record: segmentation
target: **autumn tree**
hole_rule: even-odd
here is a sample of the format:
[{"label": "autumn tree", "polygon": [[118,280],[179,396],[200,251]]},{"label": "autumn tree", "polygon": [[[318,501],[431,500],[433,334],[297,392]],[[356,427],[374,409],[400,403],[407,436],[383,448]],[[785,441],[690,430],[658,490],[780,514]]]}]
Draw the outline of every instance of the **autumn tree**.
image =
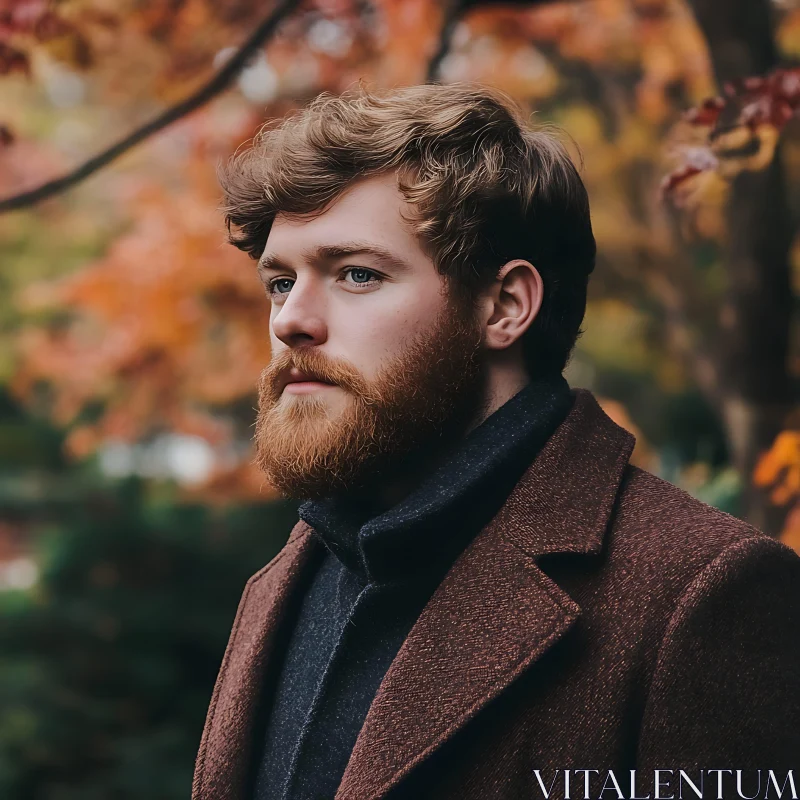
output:
[{"label": "autumn tree", "polygon": [[[430,79],[487,81],[499,86],[572,133],[583,151],[601,262],[592,289],[595,310],[606,297],[648,309],[650,346],[666,359],[655,380],[697,386],[724,429],[732,461],[744,478],[743,515],[772,534],[780,531],[788,502],[774,509],[766,490],[750,479],[761,457],[788,425],[797,390],[797,358],[792,356],[790,254],[793,232],[778,134],[787,126],[771,118],[759,126],[755,153],[741,118],[770,92],[751,97],[746,86],[724,90],[728,83],[767,76],[780,64],[775,21],[768,0],[586,0],[582,2],[435,2],[431,0],[332,0],[276,4],[267,11],[245,1],[215,5],[199,0],[129,7],[110,15],[88,0],[57,6],[5,2],[2,61],[8,73],[29,72],[42,53],[56,53],[92,80],[99,98],[113,105],[158,96],[152,120],[119,135],[106,150],[56,181],[26,176],[14,154],[26,146],[12,119],[3,120],[6,144],[0,170],[8,190],[0,208],[20,208],[76,184],[169,123],[172,128],[147,146],[150,162],[125,178],[130,227],[98,260],[59,283],[28,288],[24,301],[42,317],[21,338],[23,358],[12,382],[17,394],[32,401],[49,385],[43,405],[68,429],[71,452],[83,457],[108,437],[139,439],[165,427],[198,433],[217,443],[242,437],[252,419],[252,385],[266,358],[263,295],[241,259],[223,249],[212,163],[224,158],[266,118],[277,118],[321,90],[338,91],[362,76],[387,86]],[[218,485],[263,488],[241,459],[214,477]],[[778,21],[783,50],[791,54],[799,11],[788,9]],[[251,102],[223,91],[235,83]],[[144,76],[129,69],[134,52],[142,69]],[[668,192],[658,192],[668,174]]]}]

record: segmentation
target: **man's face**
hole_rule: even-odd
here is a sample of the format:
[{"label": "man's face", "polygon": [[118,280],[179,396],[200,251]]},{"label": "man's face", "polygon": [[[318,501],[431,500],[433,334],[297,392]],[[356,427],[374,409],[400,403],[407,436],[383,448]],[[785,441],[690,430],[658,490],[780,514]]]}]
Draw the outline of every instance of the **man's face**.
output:
[{"label": "man's face", "polygon": [[283,495],[313,499],[338,491],[350,491],[387,478],[420,454],[435,451],[463,433],[479,411],[484,390],[479,354],[483,334],[471,311],[451,298],[444,281],[401,215],[409,210],[397,188],[394,173],[361,180],[343,193],[325,213],[313,219],[291,220],[279,215],[273,224],[258,271],[271,299],[270,329],[272,358],[259,379],[259,411],[256,423],[256,462]]}]

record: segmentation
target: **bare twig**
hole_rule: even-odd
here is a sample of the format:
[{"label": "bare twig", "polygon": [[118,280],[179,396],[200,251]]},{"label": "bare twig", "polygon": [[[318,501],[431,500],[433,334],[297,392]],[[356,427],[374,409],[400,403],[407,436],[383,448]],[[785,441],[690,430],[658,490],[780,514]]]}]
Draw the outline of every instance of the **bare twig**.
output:
[{"label": "bare twig", "polygon": [[444,17],[437,48],[427,66],[426,83],[438,82],[441,65],[451,48],[453,36],[459,23],[467,12],[477,8],[484,8],[493,6],[527,8],[540,5],[546,5],[557,0],[441,0],[444,7]]},{"label": "bare twig", "polygon": [[29,207],[45,199],[63,192],[82,181],[152,135],[201,107],[228,88],[247,64],[249,60],[272,35],[282,20],[299,6],[300,0],[281,0],[261,22],[237,51],[211,79],[198,90],[184,100],[169,108],[152,120],[132,132],[119,141],[63,176],[49,181],[35,188],[0,201],[0,213]]},{"label": "bare twig", "polygon": [[438,80],[441,65],[450,50],[455,31],[463,15],[466,4],[460,0],[446,0],[444,14],[444,18],[439,38],[437,49],[428,64],[426,82],[431,83]]}]

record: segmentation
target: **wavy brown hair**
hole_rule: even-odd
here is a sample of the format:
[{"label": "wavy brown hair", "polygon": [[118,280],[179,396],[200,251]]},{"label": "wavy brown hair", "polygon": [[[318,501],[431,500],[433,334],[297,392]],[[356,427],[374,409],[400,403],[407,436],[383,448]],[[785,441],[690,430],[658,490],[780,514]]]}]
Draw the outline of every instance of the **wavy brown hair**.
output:
[{"label": "wavy brown hair", "polygon": [[255,137],[252,147],[235,155],[219,174],[225,197],[223,208],[231,242],[255,259],[262,255],[275,215],[310,217],[322,212],[347,188],[360,178],[395,170],[400,190],[413,209],[412,225],[439,272],[446,277],[452,292],[471,300],[494,279],[505,262],[518,258],[530,261],[540,271],[545,290],[541,310],[523,339],[526,364],[532,377],[563,372],[574,347],[585,312],[588,278],[594,267],[596,250],[585,187],[555,128],[529,125],[521,108],[508,95],[487,86],[459,83],[446,85],[430,84],[378,91],[359,86],[340,95],[322,94],[302,109],[275,124],[266,124]]}]

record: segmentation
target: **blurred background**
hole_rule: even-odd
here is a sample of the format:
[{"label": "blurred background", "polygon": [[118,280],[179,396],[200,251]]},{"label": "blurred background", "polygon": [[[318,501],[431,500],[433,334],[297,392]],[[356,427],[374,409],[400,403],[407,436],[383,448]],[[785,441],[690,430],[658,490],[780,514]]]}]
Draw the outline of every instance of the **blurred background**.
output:
[{"label": "blurred background", "polygon": [[599,252],[582,338],[566,375],[571,385],[591,388],[609,415],[638,437],[633,462],[800,549],[800,333],[798,329],[800,182],[800,0],[599,0],[507,2],[472,0],[52,0],[0,0],[0,799],[189,798],[194,760],[211,691],[245,580],[279,551],[295,519],[292,505],[278,501],[251,463],[256,380],[268,357],[268,305],[251,260],[226,244],[215,170],[267,120],[283,116],[323,91],[339,92],[362,78],[379,86],[472,79],[498,86],[520,100],[537,120],[562,125],[582,155]]}]

